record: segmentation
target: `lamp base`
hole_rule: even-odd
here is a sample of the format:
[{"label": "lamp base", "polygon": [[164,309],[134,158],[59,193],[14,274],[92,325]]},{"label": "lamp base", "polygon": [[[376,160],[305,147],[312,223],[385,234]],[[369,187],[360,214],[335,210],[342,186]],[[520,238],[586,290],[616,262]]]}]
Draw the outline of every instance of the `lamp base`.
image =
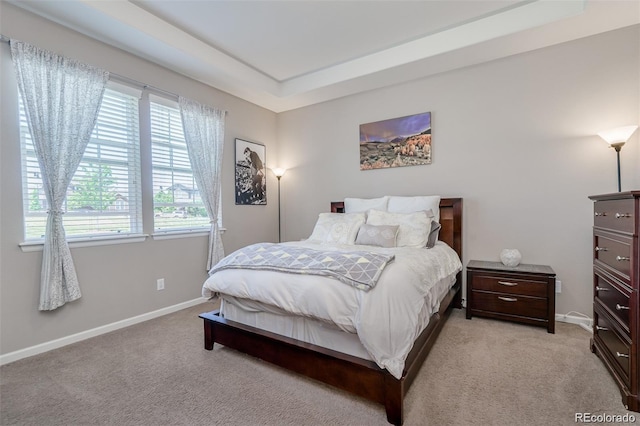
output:
[{"label": "lamp base", "polygon": [[617,158],[617,174],[618,192],[621,192],[621,176],[620,155],[620,151],[623,145],[624,145],[624,141],[623,143],[614,144],[610,145],[615,149]]}]

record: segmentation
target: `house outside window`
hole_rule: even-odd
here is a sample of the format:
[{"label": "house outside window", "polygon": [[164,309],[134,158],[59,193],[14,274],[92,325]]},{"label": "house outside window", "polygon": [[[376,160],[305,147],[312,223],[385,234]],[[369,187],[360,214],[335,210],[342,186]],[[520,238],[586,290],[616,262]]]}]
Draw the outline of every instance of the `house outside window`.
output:
[{"label": "house outside window", "polygon": [[[110,81],[105,92],[95,126],[81,162],[69,186],[64,206],[63,222],[68,239],[115,235],[142,234],[140,160],[139,117],[138,113],[139,91]],[[20,130],[21,138],[25,241],[43,240],[45,231],[48,205],[44,194],[41,174],[28,126],[22,101],[20,101]]]},{"label": "house outside window", "polygon": [[209,218],[196,185],[188,154],[181,117],[177,102],[150,94],[150,107],[153,195],[154,217],[154,233],[181,231],[204,231],[210,228]]}]

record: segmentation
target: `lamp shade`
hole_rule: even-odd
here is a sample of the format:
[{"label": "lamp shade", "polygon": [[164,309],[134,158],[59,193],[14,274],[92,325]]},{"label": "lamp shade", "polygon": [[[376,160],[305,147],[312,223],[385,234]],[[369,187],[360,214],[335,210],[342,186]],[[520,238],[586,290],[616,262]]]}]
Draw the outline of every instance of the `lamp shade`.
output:
[{"label": "lamp shade", "polygon": [[286,170],[287,169],[281,168],[273,168],[272,171],[277,178],[280,178],[285,174]]},{"label": "lamp shade", "polygon": [[603,131],[597,134],[603,139],[610,145],[620,143],[624,143],[628,140],[638,127],[637,125],[631,125],[627,126],[619,127]]}]

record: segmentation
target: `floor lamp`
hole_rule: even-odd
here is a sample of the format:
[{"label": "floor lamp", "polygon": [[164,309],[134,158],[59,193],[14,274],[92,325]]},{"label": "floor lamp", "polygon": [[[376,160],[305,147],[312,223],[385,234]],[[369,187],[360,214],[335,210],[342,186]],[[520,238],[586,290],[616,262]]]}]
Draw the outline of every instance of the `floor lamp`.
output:
[{"label": "floor lamp", "polygon": [[273,168],[272,171],[276,177],[278,181],[278,242],[281,242],[281,204],[280,199],[281,201],[280,190],[280,181],[282,177],[285,173],[287,169],[281,168]]},{"label": "floor lamp", "polygon": [[599,132],[598,135],[608,143],[610,147],[615,149],[617,156],[617,176],[618,192],[621,192],[621,184],[620,161],[620,151],[622,147],[628,140],[638,127],[635,125],[630,125]]}]

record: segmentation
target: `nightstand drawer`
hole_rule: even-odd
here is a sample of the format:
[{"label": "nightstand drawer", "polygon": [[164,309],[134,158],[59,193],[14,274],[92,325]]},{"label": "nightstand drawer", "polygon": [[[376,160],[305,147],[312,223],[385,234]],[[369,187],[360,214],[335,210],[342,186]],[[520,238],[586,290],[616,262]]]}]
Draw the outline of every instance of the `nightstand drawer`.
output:
[{"label": "nightstand drawer", "polygon": [[607,277],[602,273],[596,270],[594,277],[595,282],[594,295],[596,303],[601,304],[603,308],[607,310],[610,315],[619,321],[627,333],[629,333],[630,317],[629,319],[630,305],[630,294],[619,288],[620,284],[614,285],[612,279]]},{"label": "nightstand drawer", "polygon": [[610,271],[628,283],[630,282],[631,267],[632,261],[632,246],[633,240],[632,238],[600,231],[594,231],[594,259],[595,263]]},{"label": "nightstand drawer", "polygon": [[594,227],[603,228],[631,234],[635,232],[634,227],[635,220],[634,215],[634,199],[630,198],[631,199],[612,200],[598,201],[594,203]]},{"label": "nightstand drawer", "polygon": [[548,299],[501,293],[478,291],[473,290],[473,306],[471,307],[473,311],[479,310],[489,312],[507,314],[546,320],[548,317]]},{"label": "nightstand drawer", "polygon": [[547,281],[528,277],[524,278],[516,275],[484,274],[475,274],[473,277],[473,289],[487,291],[545,298],[547,295]]}]

